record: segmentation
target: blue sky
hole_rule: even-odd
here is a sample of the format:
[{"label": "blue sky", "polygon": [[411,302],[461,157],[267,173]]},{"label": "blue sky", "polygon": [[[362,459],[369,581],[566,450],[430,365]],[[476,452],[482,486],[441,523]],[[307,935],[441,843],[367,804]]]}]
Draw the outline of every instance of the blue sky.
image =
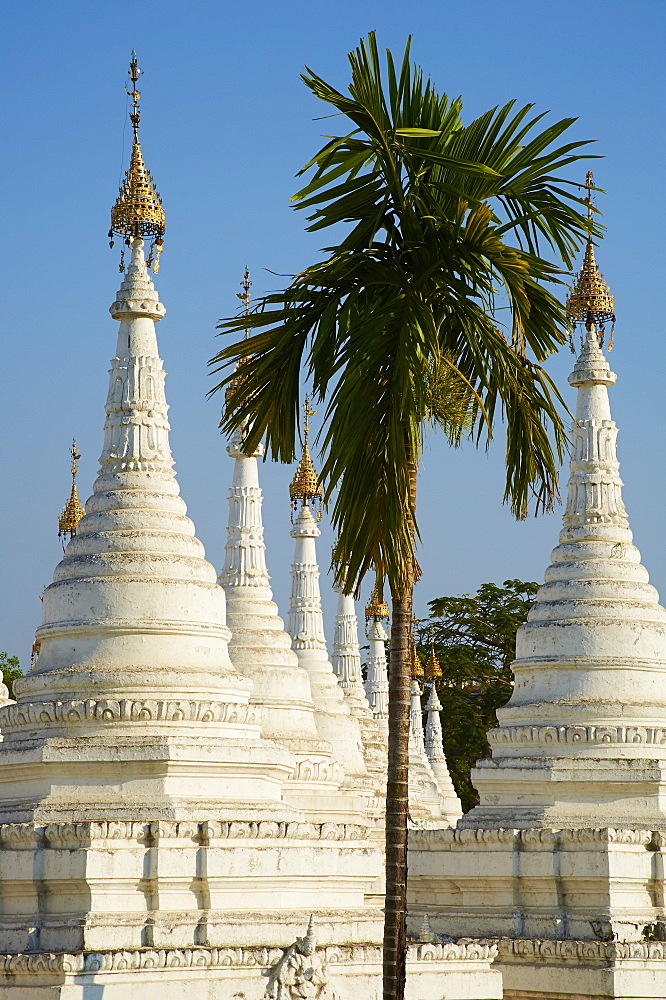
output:
[{"label": "blue sky", "polygon": [[[304,217],[288,203],[298,184],[293,175],[321,144],[322,123],[312,120],[325,112],[298,79],[304,63],[341,88],[348,80],[346,54],[368,30],[376,29],[380,45],[401,51],[408,33],[413,34],[413,55],[442,91],[463,97],[466,118],[513,98],[559,116],[578,116],[575,134],[596,140],[595,178],[609,193],[599,199],[609,233],[597,256],[616,297],[618,321],[612,364],[620,378],[612,393],[627,504],[637,543],[655,585],[665,591],[663,330],[664,130],[664,4],[657,2],[561,2],[555,5],[511,0],[464,5],[424,0],[254,3],[160,2],[148,5],[41,2],[5,8],[2,33],[4,169],[3,232],[0,249],[3,281],[2,493],[0,497],[0,647],[26,660],[41,610],[38,597],[58,561],[57,517],[69,493],[68,448],[74,434],[82,452],[79,481],[82,501],[90,494],[101,446],[108,363],[115,346],[115,324],[107,314],[119,281],[116,250],[107,249],[108,213],[130,150],[124,85],[130,50],[136,47],[142,67],[142,138],[145,157],[163,196],[169,227],[157,285],[168,312],[157,328],[166,369],[174,454],[183,495],[211,560],[219,567],[223,553],[230,463],[216,428],[220,401],[207,399],[207,359],[216,351],[215,320],[234,311],[244,264],[249,264],[257,294],[315,258],[323,237],[304,233]],[[420,488],[423,576],[416,603],[512,577],[541,579],[558,532],[560,514],[516,524],[501,503],[503,475],[500,440],[487,456],[466,448],[454,454],[434,435],[424,456]],[[286,616],[291,552],[287,487],[292,470],[266,465],[262,467],[269,562],[280,610]],[[572,359],[566,350],[549,367],[563,390]],[[327,564],[330,535],[324,525],[320,562]],[[329,638],[333,603],[324,582]]]}]

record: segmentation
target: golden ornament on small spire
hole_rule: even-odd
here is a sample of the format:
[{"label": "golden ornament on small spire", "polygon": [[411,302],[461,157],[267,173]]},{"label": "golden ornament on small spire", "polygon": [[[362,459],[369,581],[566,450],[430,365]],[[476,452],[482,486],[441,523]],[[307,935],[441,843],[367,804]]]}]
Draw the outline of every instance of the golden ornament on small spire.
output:
[{"label": "golden ornament on small spire", "polygon": [[[249,360],[249,356],[238,359],[235,369],[234,376],[228,384],[225,390],[225,402],[228,404],[232,396],[243,380],[243,377],[239,370]],[[249,269],[246,265],[242,281],[240,283],[243,289],[243,293],[236,293],[238,298],[244,303],[244,317],[249,317],[251,296],[250,295],[250,289],[252,285]],[[247,341],[249,334],[249,330],[246,324],[245,331],[245,338]]]},{"label": "golden ornament on small spire", "polygon": [[369,601],[365,609],[365,615],[366,621],[373,620],[378,621],[389,617],[389,610],[388,605],[379,599],[378,589],[376,585],[373,590]]},{"label": "golden ornament on small spire", "polygon": [[[599,332],[599,341],[603,344],[603,335],[606,322],[612,324],[609,346],[611,351],[615,322],[614,297],[597,266],[592,238],[588,237],[583,263],[581,269],[566,301],[566,308],[571,326],[571,350],[575,351],[573,343],[573,331],[578,323],[583,324],[588,331],[594,326]],[[592,213],[592,197],[593,177],[592,172],[588,172],[586,178],[588,217],[591,223]]]},{"label": "golden ornament on small spire", "polygon": [[303,506],[310,506],[314,500],[318,507],[317,519],[321,520],[321,510],[322,492],[318,477],[310,457],[309,448],[309,417],[313,415],[318,411],[311,410],[309,397],[306,397],[304,405],[304,443],[302,457],[289,488],[291,502],[293,510],[296,510],[300,501]]},{"label": "golden ornament on small spire", "polygon": [[423,664],[418,654],[415,641],[412,638],[411,645],[411,674],[412,680],[421,681],[424,677],[424,669]]},{"label": "golden ornament on small spire", "polygon": [[[133,143],[131,159],[116,201],[111,211],[111,226],[109,233],[110,247],[114,245],[113,234],[120,235],[128,246],[132,240],[139,238],[152,241],[147,264],[156,273],[159,269],[159,258],[162,251],[166,223],[164,210],[152,176],[145,166],[139,136],[140,109],[139,102],[141,95],[136,86],[142,71],[138,65],[136,54],[133,50],[129,71],[133,90],[127,88],[133,103],[130,119],[133,127]],[[121,270],[125,269],[121,258]]]},{"label": "golden ornament on small spire", "polygon": [[74,439],[71,449],[71,465],[72,485],[70,497],[63,510],[59,518],[59,530],[58,535],[61,540],[68,534],[70,539],[75,536],[78,524],[85,512],[78,499],[76,484],[77,467],[78,461],[81,457],[76,448],[76,442]]},{"label": "golden ornament on small spire", "polygon": [[431,648],[430,655],[426,664],[425,671],[425,678],[429,681],[434,681],[437,679],[442,677],[442,670],[435,652],[434,641],[431,641]]}]

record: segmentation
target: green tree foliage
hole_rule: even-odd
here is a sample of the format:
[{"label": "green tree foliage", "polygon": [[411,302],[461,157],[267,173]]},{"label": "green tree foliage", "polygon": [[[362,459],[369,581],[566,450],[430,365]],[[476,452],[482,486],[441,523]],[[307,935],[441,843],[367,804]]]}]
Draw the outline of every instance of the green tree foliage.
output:
[{"label": "green tree foliage", "polygon": [[23,674],[18,657],[14,656],[10,656],[5,652],[0,652],[0,668],[2,671],[3,680],[8,689],[10,698],[14,698],[13,685],[15,680],[24,675]]},{"label": "green tree foliage", "polygon": [[482,584],[475,594],[440,598],[428,602],[432,617],[418,621],[417,633],[423,657],[427,657],[432,639],[443,672],[437,690],[443,707],[442,724],[444,747],[450,772],[465,812],[478,803],[478,797],[469,778],[475,761],[490,754],[486,733],[497,725],[496,710],[508,701],[513,687],[513,676],[510,665],[515,655],[515,638],[518,627],[525,622],[539,585],[514,579],[505,581],[501,587],[491,583]]}]

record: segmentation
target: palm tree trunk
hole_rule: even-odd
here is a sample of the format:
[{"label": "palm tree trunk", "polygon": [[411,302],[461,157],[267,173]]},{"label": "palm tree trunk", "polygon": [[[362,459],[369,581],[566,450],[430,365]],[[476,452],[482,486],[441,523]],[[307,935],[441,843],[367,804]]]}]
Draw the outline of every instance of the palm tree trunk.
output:
[{"label": "palm tree trunk", "polygon": [[[383,1000],[403,1000],[406,980],[406,929],[407,873],[409,731],[410,723],[411,643],[412,608],[414,579],[413,574],[408,586],[398,593],[392,591],[392,612],[389,681],[388,762],[385,829],[386,843],[386,877],[383,955]],[[416,464],[410,471],[412,510],[415,506],[416,488]]]}]

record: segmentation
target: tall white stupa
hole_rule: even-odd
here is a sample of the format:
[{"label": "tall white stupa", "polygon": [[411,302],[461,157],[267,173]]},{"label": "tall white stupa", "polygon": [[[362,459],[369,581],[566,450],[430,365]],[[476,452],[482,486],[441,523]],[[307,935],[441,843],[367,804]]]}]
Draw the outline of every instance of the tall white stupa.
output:
[{"label": "tall white stupa", "polygon": [[[344,773],[329,744],[317,731],[309,672],[299,661],[273,599],[267,567],[262,518],[262,493],[259,482],[258,459],[264,454],[261,442],[251,454],[243,448],[247,428],[240,428],[230,439],[227,450],[234,464],[230,491],[225,561],[218,580],[226,595],[227,618],[231,633],[229,648],[232,661],[239,671],[253,680],[252,702],[261,713],[263,735],[289,748],[296,759],[296,769],[285,792],[286,797],[295,796],[301,805],[317,811],[322,806],[314,789],[328,793],[339,789]],[[245,315],[249,314],[251,277],[246,269],[242,284]],[[242,379],[242,365],[237,371],[231,389]]]},{"label": "tall white stupa", "polygon": [[[130,258],[110,314],[120,324],[111,367],[100,472],[82,516],[74,490],[61,519],[61,533],[71,537],[43,599],[43,621],[37,632],[35,662],[16,688],[17,702],[0,708],[0,1000],[181,1000],[189,996],[218,1000],[365,1000],[380,994],[383,859],[381,826],[364,760],[361,734],[321,644],[314,539],[319,530],[305,502],[295,519],[296,553],[291,629],[296,653],[291,653],[272,603],[261,539],[256,455],[244,455],[242,436],[229,444],[236,469],[231,494],[227,558],[222,576],[239,633],[230,659],[224,595],[179,495],[170,449],[164,379],[154,325],[165,313],[148,271],[156,270],[165,230],[165,214],[139,145],[139,67],[134,55],[130,67],[133,143],[130,165],[112,212],[112,234],[124,239]],[[496,947],[414,942],[407,951],[408,996],[415,998],[497,1000],[501,995],[500,975],[490,968]]]},{"label": "tall white stupa", "polygon": [[566,507],[560,537],[528,620],[517,633],[514,692],[508,704],[497,712],[500,726],[489,734],[493,757],[479,761],[472,775],[481,803],[463,817],[455,831],[415,832],[411,840],[410,870],[412,902],[428,915],[433,930],[455,936],[499,937],[505,996],[566,1000],[576,997],[654,999],[666,997],[664,878],[666,811],[666,616],[634,544],[622,498],[616,447],[617,428],[610,413],[608,390],[616,381],[602,350],[603,326],[615,320],[613,299],[597,267],[590,239],[580,273],[566,307],[583,329],[581,351],[568,382],[577,390]]},{"label": "tall white stupa", "polygon": [[[17,703],[2,706],[0,760],[0,997],[27,1000],[104,996],[105,1000],[174,1000],[192,992],[223,1000],[250,988],[249,996],[262,997],[269,972],[317,913],[323,942],[339,947],[345,973],[352,969],[350,933],[379,952],[381,910],[369,897],[381,876],[382,860],[372,819],[359,798],[348,794],[342,819],[325,803],[320,814],[289,799],[290,781],[311,788],[311,801],[322,791],[315,772],[299,773],[303,743],[309,739],[315,760],[323,742],[311,724],[314,711],[306,676],[287,647],[283,640],[259,642],[255,660],[261,685],[272,670],[284,669],[296,708],[274,705],[283,720],[282,742],[262,736],[262,714],[276,689],[261,696],[245,658],[240,671],[230,660],[224,595],[179,495],[170,448],[163,372],[154,325],[165,313],[148,271],[161,249],[166,220],[158,194],[144,163],[139,137],[139,66],[133,57],[130,69],[134,140],[130,165],[112,213],[112,232],[124,240],[131,255],[110,315],[120,324],[111,368],[100,470],[83,516],[63,526],[71,538],[43,599],[43,621],[37,632],[38,655],[28,675],[17,683]],[[242,472],[237,488],[256,501],[251,477]],[[259,567],[260,593],[266,598],[263,568]],[[367,974],[377,979],[380,968],[376,961]],[[154,242],[146,260],[145,240]]]}]

